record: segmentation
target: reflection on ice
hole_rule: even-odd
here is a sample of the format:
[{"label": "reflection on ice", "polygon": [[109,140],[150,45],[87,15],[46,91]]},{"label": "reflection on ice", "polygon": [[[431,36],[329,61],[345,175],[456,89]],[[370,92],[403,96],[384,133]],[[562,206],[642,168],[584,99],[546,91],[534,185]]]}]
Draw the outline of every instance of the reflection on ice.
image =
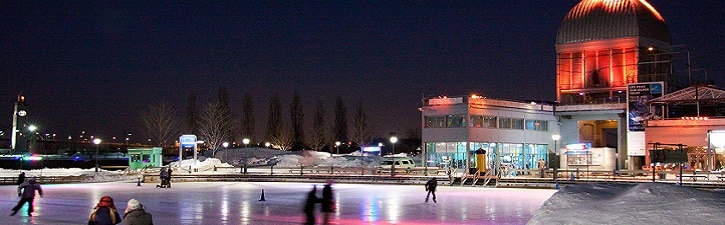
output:
[{"label": "reflection on ice", "polygon": [[[128,199],[135,198],[143,202],[147,211],[153,215],[155,224],[301,224],[304,220],[302,208],[306,193],[313,184],[307,183],[269,183],[223,182],[175,183],[173,188],[165,189],[157,189],[151,184],[145,184],[139,187],[134,183],[112,183],[44,185],[45,198],[36,199],[36,212],[34,217],[0,215],[0,220],[9,219],[9,224],[84,224],[93,206],[100,197],[106,195],[113,197],[120,211],[125,210]],[[425,203],[425,192],[423,187],[418,185],[397,185],[351,184],[334,183],[333,187],[338,211],[331,216],[331,221],[336,224],[525,224],[533,214],[555,191],[545,190],[501,189],[438,186],[438,203]],[[0,198],[0,208],[8,209],[18,201],[12,196],[5,196],[4,200]],[[15,193],[15,186],[0,186],[0,193]],[[266,201],[259,201],[262,188],[266,194]],[[322,216],[317,205],[317,221],[322,221]]]}]

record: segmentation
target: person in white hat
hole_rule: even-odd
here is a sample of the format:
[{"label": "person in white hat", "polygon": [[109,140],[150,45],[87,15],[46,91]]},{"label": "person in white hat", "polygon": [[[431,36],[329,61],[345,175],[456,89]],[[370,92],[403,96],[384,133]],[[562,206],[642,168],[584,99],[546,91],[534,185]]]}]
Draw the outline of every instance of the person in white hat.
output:
[{"label": "person in white hat", "polygon": [[127,204],[127,207],[125,211],[123,220],[124,220],[126,225],[153,225],[152,215],[146,212],[144,207],[138,200],[134,199],[130,199]]}]

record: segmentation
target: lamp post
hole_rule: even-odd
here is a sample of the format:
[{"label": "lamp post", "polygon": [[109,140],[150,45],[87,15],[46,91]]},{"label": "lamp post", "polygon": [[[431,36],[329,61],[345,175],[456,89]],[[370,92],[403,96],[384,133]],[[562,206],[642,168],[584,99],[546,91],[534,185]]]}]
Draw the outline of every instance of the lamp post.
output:
[{"label": "lamp post", "polygon": [[392,144],[392,148],[393,162],[391,166],[391,176],[394,176],[395,174],[395,164],[396,162],[394,154],[395,154],[395,144],[398,140],[399,139],[395,136],[391,136],[393,137],[390,137],[390,141]]},{"label": "lamp post", "polygon": [[93,139],[93,143],[96,145],[95,162],[95,172],[97,173],[99,169],[99,162],[98,158],[99,150],[99,145],[102,141],[101,139],[97,138],[95,139]]},{"label": "lamp post", "polygon": [[29,124],[28,129],[30,132],[30,143],[28,146],[27,150],[31,153],[33,152],[32,150],[34,149],[35,141],[36,136],[35,133],[37,129],[38,128],[34,125],[30,125]]},{"label": "lamp post", "polygon": [[335,144],[336,150],[336,154],[340,155],[339,154],[339,147],[341,144],[341,142],[340,141],[336,141]]},{"label": "lamp post", "polygon": [[222,145],[223,146],[225,151],[224,156],[225,156],[224,158],[226,159],[228,153],[226,152],[227,148],[229,145],[229,143],[227,142],[223,142]]},{"label": "lamp post", "polygon": [[272,145],[271,144],[270,142],[265,142],[265,147],[268,148]]},{"label": "lamp post", "polygon": [[552,137],[552,139],[554,142],[555,159],[553,160],[554,164],[555,164],[553,168],[554,172],[553,179],[556,180],[558,179],[558,173],[559,163],[559,150],[557,147],[557,143],[560,139],[562,137],[558,134],[553,134]]},{"label": "lamp post", "polygon": [[245,148],[247,148],[249,143],[250,143],[250,139],[246,138],[243,139],[243,143],[245,146]]}]

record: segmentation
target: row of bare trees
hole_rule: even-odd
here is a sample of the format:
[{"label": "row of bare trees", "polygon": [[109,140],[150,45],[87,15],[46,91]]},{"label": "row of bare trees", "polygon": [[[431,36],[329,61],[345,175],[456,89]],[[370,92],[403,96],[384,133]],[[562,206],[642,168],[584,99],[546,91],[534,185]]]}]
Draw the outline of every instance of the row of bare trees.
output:
[{"label": "row of bare trees", "polygon": [[[235,116],[229,102],[229,95],[226,88],[220,87],[217,94],[217,100],[202,107],[200,113],[197,114],[195,94],[190,94],[187,102],[185,123],[182,130],[178,117],[177,111],[168,103],[152,104],[140,113],[140,120],[153,144],[160,146],[171,146],[181,133],[197,135],[214,154],[219,150],[224,142],[230,142],[243,138],[248,138],[255,140],[255,128],[257,119],[255,117],[255,104],[250,94],[246,93],[243,98],[241,109],[241,116]],[[312,119],[312,128],[309,134],[305,134],[305,107],[299,94],[295,92],[291,99],[288,119],[283,116],[280,98],[278,92],[271,96],[269,103],[265,137],[261,140],[269,141],[275,148],[283,150],[311,149],[320,150],[335,141],[352,141],[359,144],[364,144],[370,141],[371,133],[367,117],[361,104],[357,108],[352,127],[348,128],[346,107],[341,97],[335,98],[334,119],[332,124],[326,124],[326,113],[324,105],[321,100],[317,101]],[[352,137],[348,137],[348,129],[352,132]]]}]

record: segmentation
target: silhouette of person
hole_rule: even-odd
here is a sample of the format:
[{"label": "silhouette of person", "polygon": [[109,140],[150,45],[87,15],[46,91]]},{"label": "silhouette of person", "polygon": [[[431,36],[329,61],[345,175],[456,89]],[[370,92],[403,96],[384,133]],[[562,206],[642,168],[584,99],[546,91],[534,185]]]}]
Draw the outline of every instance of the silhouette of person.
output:
[{"label": "silhouette of person", "polygon": [[436,199],[436,195],[435,193],[437,186],[437,180],[435,177],[431,179],[425,184],[425,188],[427,192],[427,195],[425,201],[427,203],[431,194],[433,195],[433,199],[434,203],[437,203]]},{"label": "silhouette of person", "polygon": [[321,210],[324,214],[324,217],[323,224],[329,224],[329,214],[334,212],[335,210],[335,201],[333,197],[333,192],[331,186],[333,182],[332,180],[328,180],[327,184],[323,187],[322,191]]},{"label": "silhouette of person", "polygon": [[25,172],[21,172],[18,177],[17,184],[18,186],[24,183],[26,178]]},{"label": "silhouette of person", "polygon": [[18,188],[18,196],[21,198],[15,207],[12,208],[11,216],[14,216],[26,202],[30,205],[27,210],[27,216],[32,216],[31,214],[34,210],[33,202],[35,197],[36,190],[40,196],[43,197],[43,192],[41,186],[37,182],[35,178],[31,178],[26,182],[22,183]]},{"label": "silhouette of person", "polygon": [[318,198],[316,194],[316,184],[313,188],[308,194],[303,210],[306,216],[306,220],[305,224],[308,225],[314,225],[316,221],[315,220],[314,209],[315,211],[315,204],[319,202]]}]

